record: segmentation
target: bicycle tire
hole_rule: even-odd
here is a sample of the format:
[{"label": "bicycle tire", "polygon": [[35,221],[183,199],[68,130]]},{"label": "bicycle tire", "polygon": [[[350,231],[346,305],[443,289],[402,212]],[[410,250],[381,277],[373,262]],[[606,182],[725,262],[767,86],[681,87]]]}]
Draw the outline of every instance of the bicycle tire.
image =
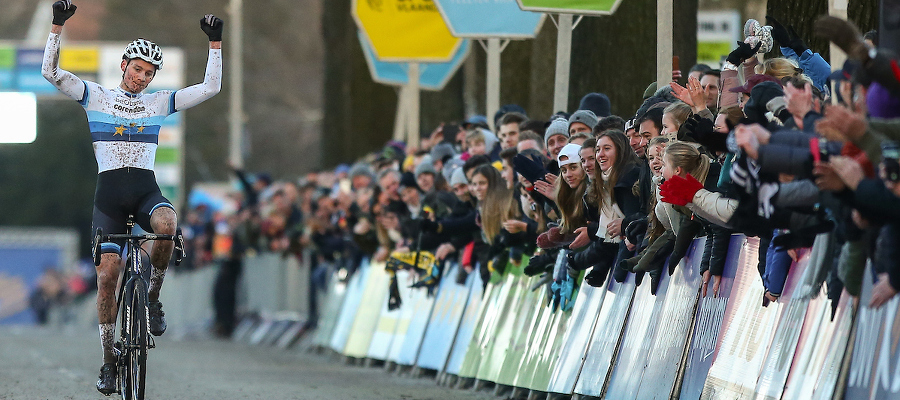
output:
[{"label": "bicycle tire", "polygon": [[143,400],[146,386],[146,365],[148,346],[148,306],[147,291],[143,279],[135,278],[130,286],[126,288],[124,301],[122,331],[122,340],[124,347],[122,375],[122,397],[126,400]]}]

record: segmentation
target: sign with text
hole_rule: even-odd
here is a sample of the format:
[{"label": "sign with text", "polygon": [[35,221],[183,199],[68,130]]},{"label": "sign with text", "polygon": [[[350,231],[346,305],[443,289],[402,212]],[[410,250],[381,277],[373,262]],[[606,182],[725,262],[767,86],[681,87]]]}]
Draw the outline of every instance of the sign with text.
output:
[{"label": "sign with text", "polygon": [[[440,91],[453,76],[468,56],[471,46],[471,42],[465,39],[462,44],[457,50],[450,62],[440,63],[421,63],[419,68],[420,76],[420,89]],[[409,83],[409,77],[408,73],[409,63],[401,62],[390,62],[380,61],[376,56],[371,44],[367,41],[364,34],[360,31],[359,38],[372,78],[376,82],[389,85],[401,86]]]},{"label": "sign with text", "polygon": [[457,37],[474,38],[489,38],[522,39],[532,38],[536,36],[544,19],[544,14],[535,12],[524,11],[518,7],[516,0],[500,0],[482,1],[460,0],[433,0],[448,26],[452,34]]},{"label": "sign with text", "polygon": [[516,0],[522,10],[550,13],[576,14],[583,15],[611,15],[616,11],[622,0]]},{"label": "sign with text", "polygon": [[444,21],[432,0],[353,0],[352,13],[358,27],[365,35],[371,44],[378,59],[382,61],[407,62],[449,62],[463,40],[453,36]]}]

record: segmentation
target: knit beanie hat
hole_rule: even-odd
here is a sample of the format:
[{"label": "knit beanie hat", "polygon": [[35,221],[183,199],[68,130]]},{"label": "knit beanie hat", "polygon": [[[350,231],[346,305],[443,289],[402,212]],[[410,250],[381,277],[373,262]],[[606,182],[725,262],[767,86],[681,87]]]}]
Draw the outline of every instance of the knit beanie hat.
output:
[{"label": "knit beanie hat", "polygon": [[459,184],[468,184],[463,168],[457,167],[453,172],[450,181],[450,187],[454,187]]},{"label": "knit beanie hat", "polygon": [[606,117],[611,115],[611,104],[608,96],[602,93],[589,93],[581,99],[578,110],[590,110],[597,117]]},{"label": "knit beanie hat", "polygon": [[431,151],[430,155],[433,161],[438,161],[445,162],[447,157],[451,157],[456,154],[452,144],[447,142],[441,142],[434,146]]},{"label": "knit beanie hat", "polygon": [[557,135],[562,135],[567,138],[569,137],[568,128],[568,119],[558,118],[553,120],[547,128],[544,137],[545,146],[548,142],[550,137]]},{"label": "knit beanie hat", "polygon": [[573,123],[578,122],[582,123],[592,129],[598,124],[599,120],[597,116],[594,112],[590,110],[580,109],[572,114],[568,120],[568,124],[567,129],[569,129]]},{"label": "knit beanie hat", "polygon": [[430,155],[425,155],[415,169],[414,173],[416,178],[420,175],[424,173],[431,173],[432,175],[436,175],[436,172],[434,168],[432,159]]}]

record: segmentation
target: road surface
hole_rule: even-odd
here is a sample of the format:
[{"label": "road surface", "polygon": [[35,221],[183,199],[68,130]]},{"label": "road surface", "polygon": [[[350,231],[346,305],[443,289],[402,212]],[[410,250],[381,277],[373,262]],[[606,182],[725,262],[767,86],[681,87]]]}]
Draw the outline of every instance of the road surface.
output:
[{"label": "road surface", "polygon": [[[437,386],[433,378],[410,378],[388,373],[382,368],[368,368],[345,365],[332,357],[307,353],[299,350],[282,350],[206,338],[175,340],[162,336],[156,340],[157,347],[149,353],[147,399],[400,399],[404,400],[447,399],[498,399],[487,392],[464,391]],[[104,399],[94,388],[101,362],[98,333],[87,329],[69,330],[0,326],[0,399]]]}]

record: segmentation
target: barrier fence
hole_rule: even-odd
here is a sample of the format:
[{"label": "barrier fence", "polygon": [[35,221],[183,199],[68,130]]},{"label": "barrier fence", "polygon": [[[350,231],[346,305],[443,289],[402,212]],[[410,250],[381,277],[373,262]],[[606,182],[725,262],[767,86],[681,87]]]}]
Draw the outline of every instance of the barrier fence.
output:
[{"label": "barrier fence", "polygon": [[[435,296],[429,297],[424,290],[406,289],[416,278],[405,271],[398,272],[403,304],[396,311],[387,308],[389,278],[382,263],[366,262],[345,282],[333,280],[312,345],[349,357],[435,371],[440,384],[480,388],[496,383],[497,392],[508,388],[515,396],[530,392],[530,398],[567,396],[618,399],[862,399],[900,399],[900,314],[898,297],[876,310],[866,306],[874,282],[866,278],[861,301],[844,293],[832,315],[832,305],[824,294],[820,243],[791,266],[780,300],[763,307],[763,288],[757,267],[758,240],[737,235],[732,238],[718,297],[701,297],[699,265],[705,238],[698,238],[671,277],[664,273],[655,296],[650,291],[649,276],[617,283],[609,276],[604,286],[597,289],[582,282],[571,311],[555,310],[548,305],[547,286],[537,277],[524,277],[521,267],[512,266],[484,287],[478,273],[469,273],[464,285],[456,282],[459,265],[447,264]],[[264,324],[245,322],[235,337],[249,337],[254,330],[267,329]]]}]

